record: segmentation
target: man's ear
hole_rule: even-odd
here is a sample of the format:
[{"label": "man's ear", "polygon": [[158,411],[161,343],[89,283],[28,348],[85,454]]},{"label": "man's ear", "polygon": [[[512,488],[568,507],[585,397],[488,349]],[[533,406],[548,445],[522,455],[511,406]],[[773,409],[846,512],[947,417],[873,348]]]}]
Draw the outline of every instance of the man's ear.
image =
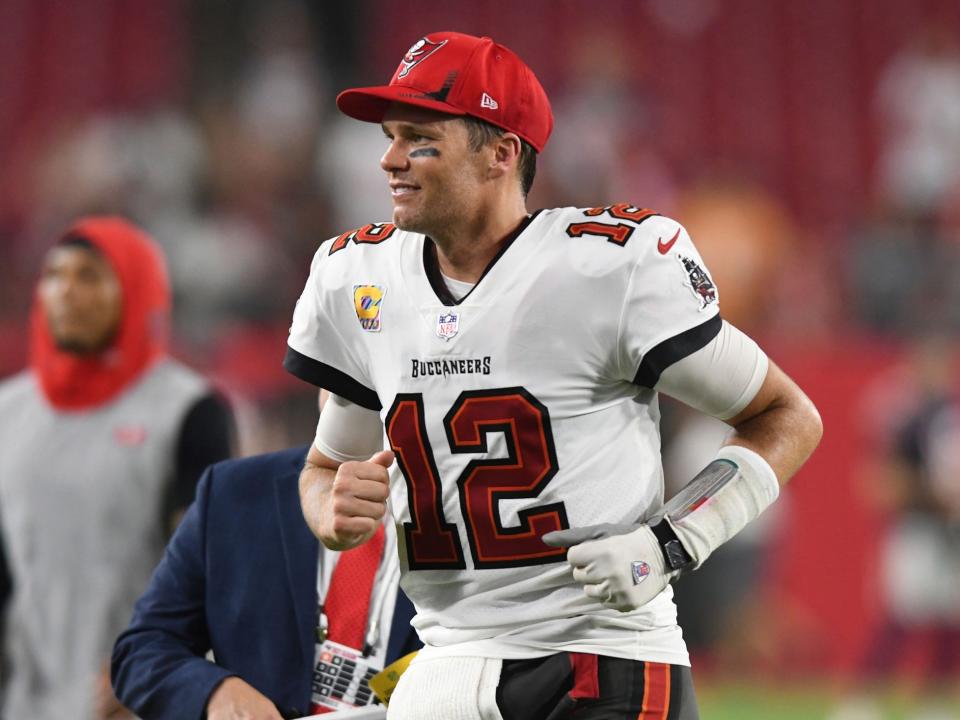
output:
[{"label": "man's ear", "polygon": [[505,132],[504,134],[494,139],[491,146],[493,151],[490,157],[489,172],[491,177],[497,177],[511,172],[515,172],[518,165],[522,147],[520,138],[513,133]]}]

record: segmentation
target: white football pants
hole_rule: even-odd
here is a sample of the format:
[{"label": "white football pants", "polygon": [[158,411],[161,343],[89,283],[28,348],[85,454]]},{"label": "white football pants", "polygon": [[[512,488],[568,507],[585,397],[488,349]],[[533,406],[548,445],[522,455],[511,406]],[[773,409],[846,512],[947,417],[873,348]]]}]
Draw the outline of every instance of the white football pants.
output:
[{"label": "white football pants", "polygon": [[496,691],[502,663],[500,659],[473,657],[451,657],[420,660],[418,656],[403,674],[390,699],[387,716],[388,720],[502,720],[496,701]]}]

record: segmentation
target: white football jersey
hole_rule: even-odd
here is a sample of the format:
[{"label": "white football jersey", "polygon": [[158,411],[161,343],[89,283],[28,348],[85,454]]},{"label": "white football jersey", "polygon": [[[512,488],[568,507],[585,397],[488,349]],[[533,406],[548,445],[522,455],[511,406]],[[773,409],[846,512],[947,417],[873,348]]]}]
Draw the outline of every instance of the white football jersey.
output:
[{"label": "white football jersey", "polygon": [[291,372],[367,408],[380,410],[387,442],[398,458],[391,470],[391,511],[397,522],[404,588],[418,610],[414,623],[430,653],[516,658],[568,651],[689,665],[669,587],[647,606],[625,615],[585,596],[565,560],[565,549],[545,546],[539,538],[550,531],[599,523],[640,523],[663,503],[656,382],[662,369],[706,345],[720,330],[717,292],[687,233],[677,222],[646,210],[622,204],[601,208],[540,210],[507,244],[469,294],[455,302],[445,288],[427,237],[377,223],[323,242],[315,257],[308,282],[294,313],[286,365]]}]

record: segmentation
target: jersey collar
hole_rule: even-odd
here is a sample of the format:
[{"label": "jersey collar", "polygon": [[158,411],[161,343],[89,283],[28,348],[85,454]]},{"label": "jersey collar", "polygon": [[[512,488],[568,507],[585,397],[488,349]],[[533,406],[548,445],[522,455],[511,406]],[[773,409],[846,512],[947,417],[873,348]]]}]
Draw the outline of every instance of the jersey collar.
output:
[{"label": "jersey collar", "polygon": [[539,210],[523,218],[519,225],[502,240],[500,249],[490,261],[473,287],[468,293],[458,300],[452,295],[441,274],[437,257],[436,246],[431,238],[425,236],[423,246],[423,265],[426,276],[438,300],[445,306],[455,306],[464,302],[477,288],[483,280],[500,259],[540,212]]}]

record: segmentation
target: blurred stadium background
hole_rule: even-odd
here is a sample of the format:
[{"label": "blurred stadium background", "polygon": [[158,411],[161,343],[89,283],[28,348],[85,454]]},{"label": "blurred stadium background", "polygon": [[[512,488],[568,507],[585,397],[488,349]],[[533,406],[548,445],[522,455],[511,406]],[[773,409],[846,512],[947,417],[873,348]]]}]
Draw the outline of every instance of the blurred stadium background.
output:
[{"label": "blurred stadium background", "polygon": [[[0,0],[0,377],[23,367],[27,310],[42,254],[73,216],[91,212],[122,213],[148,228],[166,249],[175,287],[177,354],[214,378],[238,406],[243,455],[305,441],[312,435],[317,398],[280,368],[288,319],[318,242],[349,228],[388,218],[389,200],[377,161],[384,145],[378,129],[338,117],[332,99],[342,86],[385,82],[405,50],[426,31],[447,29],[491,35],[526,58],[552,95],[556,131],[541,160],[530,207],[628,202],[674,216],[687,226],[718,282],[724,316],[754,335],[811,395],[825,417],[825,440],[766,524],[738,545],[696,589],[678,588],[697,664],[704,718],[822,718],[845,697],[868,692],[867,665],[890,717],[908,717],[936,681],[949,690],[958,684],[957,674],[937,675],[936,629],[919,622],[915,638],[872,651],[884,618],[884,542],[907,502],[896,458],[904,423],[930,395],[957,387],[954,349],[960,327],[960,6],[955,0],[528,0],[519,2],[216,0]],[[717,440],[716,429],[667,404],[664,425],[668,480],[679,477]],[[954,424],[940,454],[940,467],[960,470],[960,426]],[[960,474],[945,472],[945,494],[957,499]],[[960,624],[960,585],[955,585],[955,626]],[[874,652],[894,654],[896,662],[880,662]]]}]

